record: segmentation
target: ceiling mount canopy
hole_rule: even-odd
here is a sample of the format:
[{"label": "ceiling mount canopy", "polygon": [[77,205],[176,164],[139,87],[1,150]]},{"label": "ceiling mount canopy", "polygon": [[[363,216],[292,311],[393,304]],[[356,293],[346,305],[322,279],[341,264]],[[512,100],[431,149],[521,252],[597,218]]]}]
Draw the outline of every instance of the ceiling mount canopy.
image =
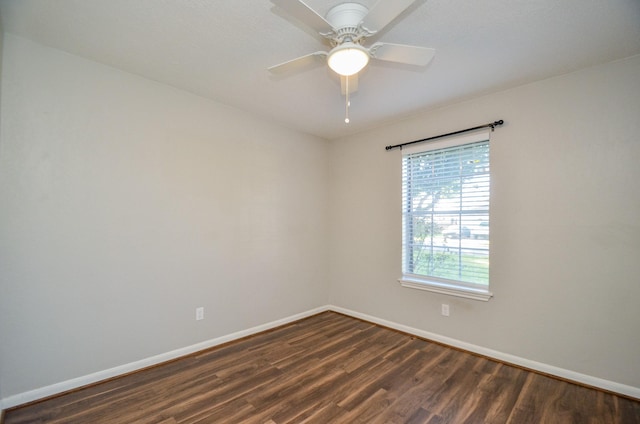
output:
[{"label": "ceiling mount canopy", "polygon": [[[346,35],[351,30],[353,35],[357,34],[359,31],[358,27],[368,12],[368,9],[363,5],[356,3],[344,3],[333,7],[327,13],[326,20],[334,30],[338,30],[336,34],[333,35],[339,39],[341,34]],[[334,37],[334,41],[339,42]]]}]

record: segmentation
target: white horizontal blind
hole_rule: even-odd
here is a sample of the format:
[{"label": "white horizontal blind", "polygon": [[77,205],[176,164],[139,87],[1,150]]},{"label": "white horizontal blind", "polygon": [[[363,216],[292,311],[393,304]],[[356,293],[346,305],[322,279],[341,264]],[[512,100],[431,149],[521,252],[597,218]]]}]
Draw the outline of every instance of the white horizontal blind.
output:
[{"label": "white horizontal blind", "polygon": [[422,146],[423,151],[403,152],[403,274],[411,278],[421,278],[476,289],[487,289],[489,282],[489,203],[490,197],[489,142],[487,134],[484,140],[458,145],[450,140],[445,143],[445,147],[435,149],[431,146]]}]

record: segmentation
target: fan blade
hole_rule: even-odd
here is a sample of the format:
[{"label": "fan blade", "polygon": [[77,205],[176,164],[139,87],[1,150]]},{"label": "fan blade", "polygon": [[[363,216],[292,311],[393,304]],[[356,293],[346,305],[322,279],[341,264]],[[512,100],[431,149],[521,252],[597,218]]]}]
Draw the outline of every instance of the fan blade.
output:
[{"label": "fan blade", "polygon": [[[358,90],[358,74],[353,74],[353,75],[346,77],[348,76],[340,76],[341,80],[341,90],[343,95],[347,95],[347,84],[348,86],[348,91],[350,94]],[[347,79],[348,77],[348,81],[347,83]]]},{"label": "fan blade", "polygon": [[370,32],[377,32],[382,29],[411,5],[416,0],[378,0],[372,7],[362,21],[362,26]]},{"label": "fan blade", "polygon": [[333,29],[330,23],[310,7],[301,0],[270,0],[275,4],[303,23],[322,34],[331,32]]},{"label": "fan blade", "polygon": [[296,70],[300,69],[323,62],[326,62],[326,57],[328,53],[323,51],[319,51],[313,53],[290,60],[270,67],[268,69],[271,73],[276,74],[282,74],[287,72]]},{"label": "fan blade", "polygon": [[373,58],[380,60],[400,63],[419,66],[424,66],[428,65],[435,55],[435,49],[415,46],[377,42],[370,47],[370,53]]}]

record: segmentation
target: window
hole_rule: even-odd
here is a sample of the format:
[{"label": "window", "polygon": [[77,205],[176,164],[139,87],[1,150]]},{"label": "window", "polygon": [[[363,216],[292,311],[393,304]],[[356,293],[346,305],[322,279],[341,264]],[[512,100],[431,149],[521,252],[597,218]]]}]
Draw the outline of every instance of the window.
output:
[{"label": "window", "polygon": [[403,269],[403,275],[400,281],[403,286],[427,290],[486,301],[493,295],[489,291],[489,221],[490,191],[490,166],[489,131],[476,134],[446,139],[442,141],[411,146],[402,150]]}]

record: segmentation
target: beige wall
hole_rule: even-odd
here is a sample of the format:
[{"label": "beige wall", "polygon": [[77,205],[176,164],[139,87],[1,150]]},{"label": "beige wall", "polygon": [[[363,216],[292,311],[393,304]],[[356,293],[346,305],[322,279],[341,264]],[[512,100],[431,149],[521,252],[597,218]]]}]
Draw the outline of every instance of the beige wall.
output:
[{"label": "beige wall", "polygon": [[[640,56],[418,114],[413,118],[331,143],[287,129],[217,103],[8,35],[3,53],[0,156],[0,393],[9,397],[153,356],[330,304],[500,352],[639,388],[640,318],[640,218],[640,167]],[[496,120],[507,121],[492,138],[491,289],[496,296],[487,303],[400,288],[400,151],[386,152],[384,146]],[[205,321],[194,321],[194,308],[205,306]],[[451,317],[440,316],[440,303],[451,304]]]},{"label": "beige wall", "polygon": [[[289,130],[196,96],[8,35],[5,39],[0,150],[0,388],[6,397],[177,349],[308,310],[327,304],[327,232],[328,142]],[[205,306],[205,321],[195,321],[195,307]]]},{"label": "beige wall", "polygon": [[[425,112],[405,121],[333,142],[331,153],[331,183],[330,302],[338,306],[489,349],[635,387],[640,387],[640,306],[640,139],[640,56],[482,97],[441,109]],[[495,297],[486,303],[400,287],[397,280],[401,273],[400,151],[387,152],[383,147],[490,122],[503,118],[507,123],[492,134],[491,289]],[[451,304],[451,317],[440,316],[441,303]]]},{"label": "beige wall", "polygon": [[[2,70],[3,47],[4,45],[4,31],[2,27],[2,18],[0,15],[0,100],[1,98],[1,92]],[[2,386],[0,383],[0,408],[1,410],[3,396],[2,393]],[[3,374],[2,369],[3,365],[0,359],[0,376],[4,375]],[[0,107],[0,132],[1,130],[1,109]],[[0,421],[1,419],[2,413],[0,410]],[[2,315],[0,313],[0,320],[2,319]],[[0,337],[2,334],[0,332]],[[0,141],[1,144],[1,138]],[[1,284],[2,279],[0,283]],[[1,308],[0,311],[1,313]]]}]

